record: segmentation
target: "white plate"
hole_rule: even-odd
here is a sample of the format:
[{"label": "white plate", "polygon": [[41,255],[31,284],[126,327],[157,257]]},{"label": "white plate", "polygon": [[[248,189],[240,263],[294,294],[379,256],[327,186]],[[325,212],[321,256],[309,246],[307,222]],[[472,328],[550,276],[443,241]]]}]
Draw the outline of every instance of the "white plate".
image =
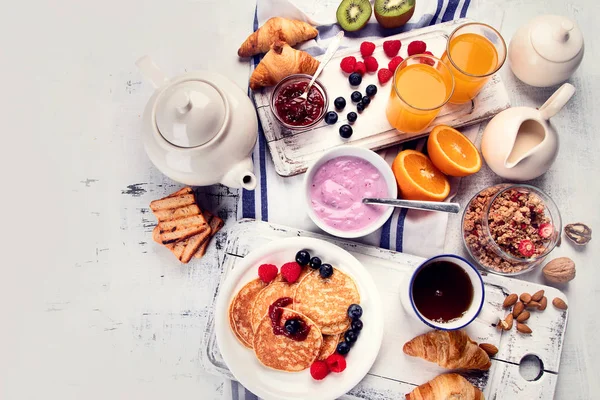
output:
[{"label": "white plate", "polygon": [[[345,250],[323,240],[297,237],[278,240],[272,242],[253,251],[237,264],[221,287],[215,310],[215,327],[217,343],[226,364],[236,379],[249,390],[261,398],[277,400],[294,399],[327,400],[334,399],[346,393],[360,382],[368,372],[376,359],[382,342],[384,325],[381,299],[371,275],[357,259]],[[253,351],[241,345],[230,330],[228,318],[228,308],[231,301],[240,288],[249,281],[256,278],[258,267],[267,262],[280,266],[295,259],[295,254],[302,249],[345,272],[355,280],[361,299],[360,304],[363,309],[363,328],[356,343],[346,357],[347,369],[341,373],[331,373],[322,381],[313,381],[309,369],[296,373],[290,373],[273,370],[262,365],[255,356]]]}]

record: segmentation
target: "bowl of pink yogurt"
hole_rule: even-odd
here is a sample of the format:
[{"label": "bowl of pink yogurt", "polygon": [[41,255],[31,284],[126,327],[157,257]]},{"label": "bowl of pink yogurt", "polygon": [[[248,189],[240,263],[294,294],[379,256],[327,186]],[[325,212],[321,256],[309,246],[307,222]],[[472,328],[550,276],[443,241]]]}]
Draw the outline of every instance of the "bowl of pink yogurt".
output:
[{"label": "bowl of pink yogurt", "polygon": [[332,235],[343,238],[355,238],[365,236],[379,229],[389,218],[393,211],[392,207],[368,204],[363,204],[362,199],[366,197],[391,198],[397,198],[397,184],[391,168],[383,158],[373,151],[363,148],[348,146],[342,146],[333,149],[322,155],[307,171],[305,177],[305,192],[308,214],[314,223],[324,231]]}]

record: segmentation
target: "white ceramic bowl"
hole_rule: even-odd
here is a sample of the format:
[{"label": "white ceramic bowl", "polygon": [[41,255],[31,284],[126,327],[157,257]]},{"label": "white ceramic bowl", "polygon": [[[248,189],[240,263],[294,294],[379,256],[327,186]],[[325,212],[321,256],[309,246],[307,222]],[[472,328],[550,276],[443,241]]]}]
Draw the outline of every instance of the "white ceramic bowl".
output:
[{"label": "white ceramic bowl", "polygon": [[343,231],[327,225],[317,216],[312,207],[310,196],[310,188],[314,175],[321,165],[332,159],[343,156],[351,156],[363,159],[371,163],[374,167],[380,171],[387,184],[388,190],[388,198],[397,198],[397,184],[391,168],[383,158],[373,151],[364,148],[349,146],[340,146],[332,149],[326,152],[309,167],[305,175],[304,188],[305,201],[307,205],[308,214],[312,221],[322,230],[334,236],[342,238],[356,238],[365,236],[377,230],[389,219],[393,212],[393,207],[389,207],[380,217],[364,228],[359,230]]}]

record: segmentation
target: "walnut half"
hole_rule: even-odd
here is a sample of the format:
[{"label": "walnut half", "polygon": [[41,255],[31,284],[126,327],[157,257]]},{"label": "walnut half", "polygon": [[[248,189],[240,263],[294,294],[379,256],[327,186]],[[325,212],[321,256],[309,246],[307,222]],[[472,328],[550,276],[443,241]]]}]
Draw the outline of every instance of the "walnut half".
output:
[{"label": "walnut half", "polygon": [[569,224],[565,226],[564,231],[567,238],[577,245],[584,245],[591,241],[592,230],[586,225],[582,223],[575,223],[573,224]]}]

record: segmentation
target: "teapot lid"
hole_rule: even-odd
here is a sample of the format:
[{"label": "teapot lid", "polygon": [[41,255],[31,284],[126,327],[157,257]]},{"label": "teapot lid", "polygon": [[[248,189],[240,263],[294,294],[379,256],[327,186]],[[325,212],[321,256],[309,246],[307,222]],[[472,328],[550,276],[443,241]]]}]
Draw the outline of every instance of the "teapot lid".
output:
[{"label": "teapot lid", "polygon": [[218,134],[226,121],[227,111],[227,105],[220,91],[207,82],[198,80],[191,80],[178,83],[167,88],[157,99],[155,121],[158,130],[165,140],[176,146],[187,148],[200,146],[208,142]]},{"label": "teapot lid", "polygon": [[581,32],[577,25],[571,20],[565,17],[552,15],[547,15],[536,18],[531,33],[531,42],[536,51],[544,58],[550,61],[559,63],[566,62],[574,58],[580,52],[583,47],[583,37]]}]

